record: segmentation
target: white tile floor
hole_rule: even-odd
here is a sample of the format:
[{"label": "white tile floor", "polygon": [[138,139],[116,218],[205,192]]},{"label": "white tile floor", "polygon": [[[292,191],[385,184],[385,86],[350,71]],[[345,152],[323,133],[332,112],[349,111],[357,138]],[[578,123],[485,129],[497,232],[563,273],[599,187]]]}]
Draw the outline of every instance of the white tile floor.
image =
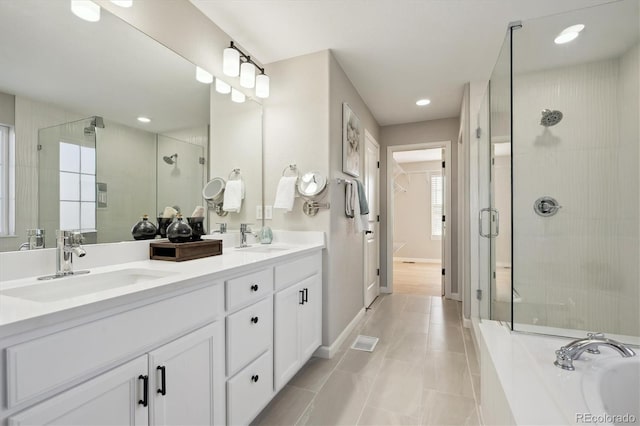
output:
[{"label": "white tile floor", "polygon": [[[461,327],[461,303],[436,297],[400,294],[380,296],[333,360],[312,358],[253,422],[258,425],[480,425],[478,410],[480,385],[479,366],[469,331]],[[349,349],[358,333],[381,338],[373,353]]]}]

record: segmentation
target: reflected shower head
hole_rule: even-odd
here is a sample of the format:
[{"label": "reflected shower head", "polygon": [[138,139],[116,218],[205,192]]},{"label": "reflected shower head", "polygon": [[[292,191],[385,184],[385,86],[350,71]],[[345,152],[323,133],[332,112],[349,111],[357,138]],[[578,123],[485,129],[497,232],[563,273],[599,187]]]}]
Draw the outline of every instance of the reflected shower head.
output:
[{"label": "reflected shower head", "polygon": [[170,156],[164,156],[163,159],[167,164],[172,165],[177,161],[178,154],[176,153]]},{"label": "reflected shower head", "polygon": [[541,112],[542,116],[540,122],[544,127],[548,127],[553,126],[557,124],[561,121],[563,117],[563,113],[557,110],[552,110],[546,109]]}]

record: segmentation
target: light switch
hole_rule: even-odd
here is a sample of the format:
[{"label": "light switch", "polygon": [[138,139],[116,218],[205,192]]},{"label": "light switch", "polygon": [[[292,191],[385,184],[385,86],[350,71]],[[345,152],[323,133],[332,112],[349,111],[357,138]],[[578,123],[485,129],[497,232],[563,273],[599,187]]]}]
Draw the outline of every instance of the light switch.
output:
[{"label": "light switch", "polygon": [[265,208],[265,219],[269,220],[272,219],[273,210],[273,206],[271,205],[266,205]]},{"label": "light switch", "polygon": [[262,219],[263,215],[262,205],[257,205],[256,208],[256,219]]}]

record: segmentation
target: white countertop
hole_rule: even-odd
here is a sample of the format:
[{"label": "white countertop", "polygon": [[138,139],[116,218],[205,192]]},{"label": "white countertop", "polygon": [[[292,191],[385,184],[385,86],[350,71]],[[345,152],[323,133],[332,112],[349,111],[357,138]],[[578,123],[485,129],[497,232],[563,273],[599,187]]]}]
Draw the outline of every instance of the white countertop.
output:
[{"label": "white countertop", "polygon": [[[102,273],[126,269],[140,269],[172,272],[169,276],[127,285],[80,296],[49,302],[39,302],[0,294],[0,338],[22,332],[70,317],[74,317],[73,312],[81,310],[85,312],[94,312],[128,303],[134,296],[146,298],[179,289],[186,285],[209,280],[214,281],[217,276],[235,273],[241,273],[244,268],[256,266],[262,263],[268,264],[286,257],[325,248],[323,233],[313,233],[320,234],[321,238],[292,238],[269,245],[256,244],[252,247],[271,247],[284,249],[270,252],[256,252],[224,246],[222,255],[181,262],[175,262],[155,260],[139,260],[91,268],[88,275],[62,278],[48,281],[35,281],[35,277],[31,277],[0,282],[0,291],[36,284],[53,286],[68,279],[81,280],[85,277]],[[116,251],[124,243],[116,243]],[[76,270],[82,269],[75,266]]]}]

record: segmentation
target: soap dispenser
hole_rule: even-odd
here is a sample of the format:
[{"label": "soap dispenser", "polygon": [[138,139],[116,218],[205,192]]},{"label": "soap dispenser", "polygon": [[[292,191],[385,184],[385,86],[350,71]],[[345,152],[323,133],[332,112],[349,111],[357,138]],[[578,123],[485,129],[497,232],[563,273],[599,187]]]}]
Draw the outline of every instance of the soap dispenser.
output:
[{"label": "soap dispenser", "polygon": [[156,235],[157,231],[156,227],[153,223],[148,221],[148,215],[145,214],[140,221],[133,226],[131,231],[132,235],[135,240],[139,240],[154,239]]},{"label": "soap dispenser", "polygon": [[192,236],[192,230],[190,226],[184,221],[181,214],[178,214],[175,221],[168,226],[167,231],[167,236],[170,241],[174,243],[182,243],[190,241]]}]

